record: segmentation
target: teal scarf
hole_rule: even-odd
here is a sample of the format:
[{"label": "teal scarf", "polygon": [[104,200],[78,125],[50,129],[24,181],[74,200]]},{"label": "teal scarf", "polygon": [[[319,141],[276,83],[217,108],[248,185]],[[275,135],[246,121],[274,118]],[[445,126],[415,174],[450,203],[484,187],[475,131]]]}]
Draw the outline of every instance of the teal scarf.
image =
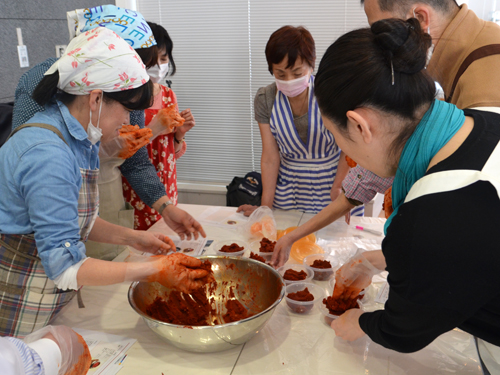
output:
[{"label": "teal scarf", "polygon": [[392,202],[394,211],[385,223],[384,230],[385,234],[394,217],[397,213],[399,208],[403,203],[408,193],[415,182],[424,176],[431,160],[436,154],[456,133],[461,127],[465,120],[464,112],[453,105],[439,100],[435,100],[432,104],[405,145],[401,155],[392,188]]}]

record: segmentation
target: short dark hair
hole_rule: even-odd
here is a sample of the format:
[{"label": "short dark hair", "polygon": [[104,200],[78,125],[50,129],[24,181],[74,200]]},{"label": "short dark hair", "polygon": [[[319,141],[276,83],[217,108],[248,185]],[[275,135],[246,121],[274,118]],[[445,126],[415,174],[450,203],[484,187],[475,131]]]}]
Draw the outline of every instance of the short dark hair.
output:
[{"label": "short dark hair", "polygon": [[[458,5],[455,0],[392,0],[377,0],[379,7],[381,11],[394,12],[403,15],[407,14],[415,3],[421,3],[426,4],[430,6],[436,10],[444,14],[448,14],[454,10]],[[361,4],[364,4],[365,0],[361,0]]]},{"label": "short dark hair", "polygon": [[140,57],[146,68],[150,68],[158,64],[158,47],[156,45],[146,48],[141,48],[135,49],[135,51]]},{"label": "short dark hair", "polygon": [[[103,92],[103,100],[108,101],[117,101],[129,110],[143,110],[149,108],[153,103],[153,94],[154,86],[150,79],[149,81],[141,86],[134,89],[118,91],[119,92]],[[49,102],[54,96],[66,105],[71,103],[75,100],[76,95],[70,94],[58,89],[57,86],[59,79],[59,72],[57,71],[49,75],[46,75],[39,83],[33,92],[32,97],[39,105],[43,106]]]},{"label": "short dark hair", "polygon": [[412,124],[406,128],[398,130],[401,136],[393,146],[395,150],[405,142],[418,123],[417,115],[425,105],[431,103],[435,96],[435,84],[426,71],[427,52],[432,42],[430,35],[423,32],[417,19],[413,18],[406,21],[394,18],[375,22],[371,27],[352,31],[342,36],[328,48],[320,63],[315,79],[315,93],[322,115],[331,120],[340,130],[345,132],[347,128],[346,112],[361,107],[371,107],[400,118],[406,124]]},{"label": "short dark hair", "polygon": [[289,68],[293,67],[298,57],[305,61],[314,69],[316,57],[315,43],[313,37],[307,29],[301,26],[297,27],[289,26],[283,26],[271,35],[266,45],[265,53],[270,73],[273,74],[272,65],[275,64],[279,64],[288,54],[288,64],[285,68]]},{"label": "short dark hair", "polygon": [[173,42],[170,37],[166,29],[162,26],[152,22],[147,22],[151,29],[153,33],[155,39],[157,43],[157,47],[159,52],[165,50],[169,59],[169,62],[171,69],[169,69],[169,75],[171,76],[175,74],[176,70],[176,66],[172,55],[173,47]]}]

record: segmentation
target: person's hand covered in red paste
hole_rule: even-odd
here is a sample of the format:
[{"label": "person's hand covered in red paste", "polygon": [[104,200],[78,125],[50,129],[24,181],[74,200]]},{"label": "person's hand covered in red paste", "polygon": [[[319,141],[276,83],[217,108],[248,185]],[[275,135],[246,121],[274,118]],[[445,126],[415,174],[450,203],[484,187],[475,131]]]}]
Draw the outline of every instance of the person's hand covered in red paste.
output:
[{"label": "person's hand covered in red paste", "polygon": [[91,361],[91,357],[89,349],[83,338],[77,333],[68,327],[64,326],[51,326],[49,325],[25,337],[24,342],[29,343],[45,338],[52,340],[58,345],[61,352],[61,362],[59,366],[59,375],[83,375],[87,373],[90,367]]},{"label": "person's hand covered in red paste", "polygon": [[153,134],[153,138],[161,134],[168,134],[174,131],[178,127],[182,126],[184,124],[185,120],[179,113],[175,106],[171,105],[158,111],[158,112],[148,125],[148,128],[152,130]]},{"label": "person's hand covered in red paste", "polygon": [[213,281],[213,277],[207,269],[202,268],[203,264],[201,260],[182,254],[177,253],[166,256],[156,256],[152,257],[153,262],[153,266],[156,270],[153,274],[148,277],[146,281],[151,282],[158,282],[168,288],[172,288],[185,293],[189,293],[201,287],[207,283]]},{"label": "person's hand covered in red paste", "polygon": [[121,129],[118,131],[118,135],[110,140],[100,144],[99,153],[100,157],[109,157],[125,159],[129,158],[135,154],[138,150],[149,143],[153,136],[151,129],[145,128],[141,129],[138,125],[123,125]]}]

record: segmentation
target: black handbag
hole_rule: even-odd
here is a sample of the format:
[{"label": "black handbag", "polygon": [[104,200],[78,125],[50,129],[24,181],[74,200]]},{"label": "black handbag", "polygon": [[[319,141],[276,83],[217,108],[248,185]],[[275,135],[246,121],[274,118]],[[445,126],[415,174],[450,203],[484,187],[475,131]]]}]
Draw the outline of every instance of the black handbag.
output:
[{"label": "black handbag", "polygon": [[257,172],[251,172],[243,177],[234,177],[231,183],[227,185],[226,204],[227,206],[238,207],[244,204],[248,204],[258,206],[261,204],[262,186],[261,174]]}]

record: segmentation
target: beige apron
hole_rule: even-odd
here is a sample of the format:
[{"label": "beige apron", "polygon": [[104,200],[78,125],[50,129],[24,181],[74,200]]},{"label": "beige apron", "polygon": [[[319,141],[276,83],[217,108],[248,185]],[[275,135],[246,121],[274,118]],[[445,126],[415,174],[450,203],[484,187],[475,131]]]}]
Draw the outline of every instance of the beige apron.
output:
[{"label": "beige apron", "polygon": [[[134,227],[134,210],[132,206],[124,200],[122,191],[122,181],[121,172],[119,168],[125,160],[118,158],[100,158],[100,171],[98,179],[98,185],[100,201],[99,212],[99,217],[111,223],[133,229]],[[98,259],[108,260],[112,260],[124,250],[126,246],[120,245],[101,243],[90,241],[86,241],[86,249],[87,256]]]}]

